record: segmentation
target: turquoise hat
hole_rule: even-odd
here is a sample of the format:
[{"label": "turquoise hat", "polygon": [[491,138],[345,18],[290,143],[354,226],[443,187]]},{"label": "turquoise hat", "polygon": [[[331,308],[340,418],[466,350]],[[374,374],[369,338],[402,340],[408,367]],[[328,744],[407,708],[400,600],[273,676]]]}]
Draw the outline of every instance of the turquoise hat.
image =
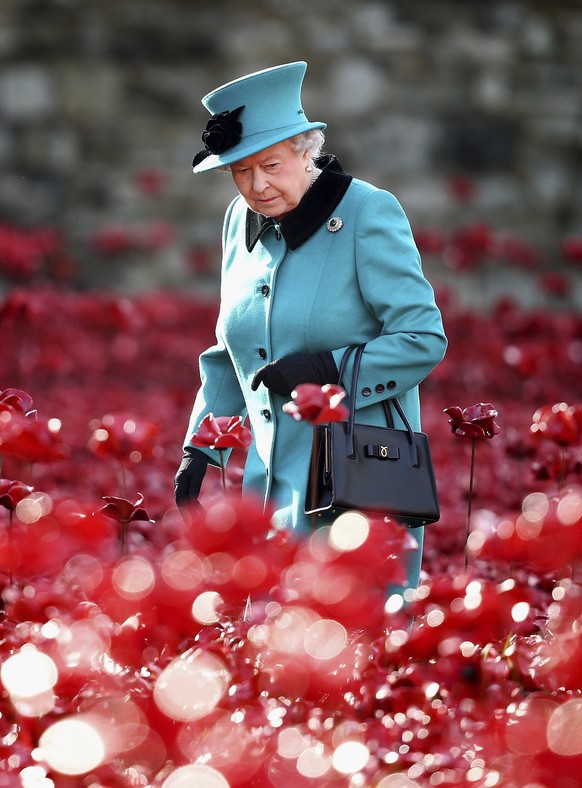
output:
[{"label": "turquoise hat", "polygon": [[205,148],[193,158],[193,172],[197,173],[226,166],[305,131],[325,128],[326,124],[322,122],[309,122],[305,115],[301,101],[301,88],[308,64],[300,61],[262,70],[245,76],[225,84],[208,93],[202,100],[202,104],[212,115],[202,136]]}]

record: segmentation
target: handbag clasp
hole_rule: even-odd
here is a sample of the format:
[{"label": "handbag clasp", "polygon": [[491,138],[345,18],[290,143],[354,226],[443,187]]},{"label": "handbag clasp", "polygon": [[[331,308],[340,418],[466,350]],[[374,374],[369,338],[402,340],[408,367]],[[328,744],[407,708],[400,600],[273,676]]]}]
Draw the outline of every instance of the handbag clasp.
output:
[{"label": "handbag clasp", "polygon": [[391,447],[386,445],[370,444],[365,444],[365,454],[369,457],[374,457],[383,460],[396,460],[400,459],[400,452],[398,447]]}]

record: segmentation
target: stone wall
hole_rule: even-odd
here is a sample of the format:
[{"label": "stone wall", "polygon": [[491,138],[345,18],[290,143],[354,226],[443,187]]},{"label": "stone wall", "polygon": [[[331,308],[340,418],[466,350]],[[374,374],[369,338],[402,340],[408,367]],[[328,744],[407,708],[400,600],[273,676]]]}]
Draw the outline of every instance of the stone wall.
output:
[{"label": "stone wall", "polygon": [[[199,100],[209,90],[246,72],[302,58],[310,63],[303,92],[307,117],[328,122],[327,149],[338,154],[346,169],[396,193],[420,236],[437,228],[442,237],[479,223],[501,238],[511,237],[536,249],[548,271],[571,271],[561,249],[565,239],[582,237],[582,2],[559,0],[316,0],[226,0],[1,0],[0,15],[0,221],[26,228],[48,226],[62,230],[70,254],[77,264],[74,284],[83,287],[107,285],[131,291],[161,286],[214,289],[218,261],[218,238],[223,210],[234,190],[228,173],[192,176],[190,165],[208,117]],[[432,276],[452,282],[478,303],[484,292],[442,259],[442,238],[436,254],[424,254]],[[514,267],[509,276],[499,264],[487,284],[494,296],[510,288],[522,294],[531,275]],[[579,297],[579,284],[574,276],[573,301]]]}]

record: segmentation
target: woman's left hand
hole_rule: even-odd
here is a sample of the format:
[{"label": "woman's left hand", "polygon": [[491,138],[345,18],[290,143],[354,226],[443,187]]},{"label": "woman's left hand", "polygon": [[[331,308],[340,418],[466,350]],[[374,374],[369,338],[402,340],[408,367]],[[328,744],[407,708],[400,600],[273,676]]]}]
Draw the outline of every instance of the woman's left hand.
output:
[{"label": "woman's left hand", "polygon": [[260,368],[255,374],[251,383],[251,390],[256,391],[261,382],[272,392],[284,396],[290,396],[291,392],[299,385],[303,383],[315,383],[321,385],[329,383],[336,383],[338,378],[338,370],[331,352],[326,351],[321,353],[307,354],[296,354],[282,357]]}]

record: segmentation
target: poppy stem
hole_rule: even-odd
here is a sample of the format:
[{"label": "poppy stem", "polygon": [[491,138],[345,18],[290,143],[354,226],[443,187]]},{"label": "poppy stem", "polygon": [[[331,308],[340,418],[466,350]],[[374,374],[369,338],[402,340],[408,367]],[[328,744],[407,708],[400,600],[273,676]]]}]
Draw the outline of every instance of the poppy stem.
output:
[{"label": "poppy stem", "polygon": [[567,470],[568,452],[566,448],[562,447],[560,449],[559,474],[558,482],[559,492],[563,491],[566,482]]},{"label": "poppy stem", "polygon": [[120,460],[120,477],[122,494],[123,498],[127,496],[127,488],[126,471],[125,466],[123,460]]},{"label": "poppy stem", "polygon": [[13,538],[13,511],[11,508],[9,511],[9,527],[8,532],[9,536],[10,556],[9,584],[11,588],[13,585],[13,572],[12,568],[13,552],[12,546]]},{"label": "poppy stem", "polygon": [[126,543],[128,528],[128,524],[129,526],[128,520],[120,520],[120,544],[122,556],[126,551]]},{"label": "poppy stem", "polygon": [[470,472],[469,491],[468,508],[466,528],[465,562],[465,570],[468,565],[468,559],[470,528],[471,512],[472,508],[473,488],[474,470],[475,448],[476,440],[472,438],[471,445],[471,457]]},{"label": "poppy stem", "polygon": [[223,450],[219,448],[219,455],[221,475],[221,479],[223,492],[227,491],[226,490],[226,486],[225,471],[223,456]]}]

